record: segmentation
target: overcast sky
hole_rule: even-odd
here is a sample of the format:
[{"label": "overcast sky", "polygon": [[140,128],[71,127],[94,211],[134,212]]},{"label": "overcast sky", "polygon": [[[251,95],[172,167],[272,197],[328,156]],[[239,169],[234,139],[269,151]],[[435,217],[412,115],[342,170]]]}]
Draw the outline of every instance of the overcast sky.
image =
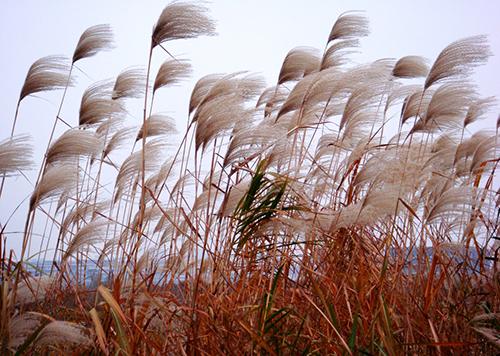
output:
[{"label": "overcast sky", "polygon": [[[362,40],[361,54],[353,58],[358,62],[367,62],[382,58],[398,58],[405,55],[415,54],[425,56],[432,62],[444,47],[455,40],[472,35],[487,34],[494,55],[487,65],[478,69],[474,77],[481,95],[500,97],[499,73],[500,63],[500,2],[483,0],[471,1],[337,1],[285,1],[244,1],[216,0],[208,4],[211,16],[217,23],[218,36],[166,43],[168,48],[177,58],[189,59],[193,67],[192,79],[175,88],[162,91],[157,99],[155,111],[167,112],[176,118],[180,131],[184,128],[190,91],[198,78],[209,73],[246,70],[262,74],[270,86],[275,83],[283,58],[290,49],[297,46],[313,46],[322,50],[331,27],[340,14],[349,10],[364,10],[370,21],[371,35]],[[70,124],[77,124],[80,97],[84,89],[94,81],[114,77],[125,67],[146,64],[151,31],[154,23],[168,1],[62,1],[48,0],[42,1],[4,0],[0,6],[0,141],[9,136],[16,103],[28,68],[37,58],[57,53],[71,57],[80,34],[88,27],[96,24],[109,23],[114,30],[116,46],[114,50],[78,62],[78,86],[70,90],[61,115]],[[22,103],[16,133],[30,133],[38,156],[43,153],[62,92],[41,93],[38,98],[26,98]],[[20,200],[32,193],[21,178],[8,180],[5,193],[0,204],[0,217],[2,225]],[[154,54],[153,73],[167,57],[163,51],[157,49]],[[22,219],[15,219],[9,231],[22,229]],[[487,126],[492,127],[497,115],[494,111],[488,118]],[[138,125],[141,115],[139,110],[136,114]],[[27,212],[22,208],[19,216],[24,216]]]}]

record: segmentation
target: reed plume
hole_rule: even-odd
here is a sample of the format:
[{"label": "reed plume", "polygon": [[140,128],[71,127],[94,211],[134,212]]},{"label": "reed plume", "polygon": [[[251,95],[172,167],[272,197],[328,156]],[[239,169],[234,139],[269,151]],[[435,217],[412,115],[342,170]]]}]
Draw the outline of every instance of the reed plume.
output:
[{"label": "reed plume", "polygon": [[[179,137],[174,124],[181,118],[160,114],[165,102],[154,99],[159,89],[179,83],[191,74],[191,65],[164,46],[168,41],[214,34],[214,25],[202,3],[173,2],[164,9],[153,29],[145,73],[139,66],[126,68],[113,80],[98,81],[86,89],[80,102],[78,124],[49,143],[40,176],[31,195],[24,231],[15,231],[10,225],[24,209],[22,204],[12,209],[12,217],[0,225],[0,354],[112,354],[143,355],[242,354],[494,354],[497,346],[499,195],[498,179],[499,123],[491,119],[494,97],[480,97],[469,74],[490,55],[484,35],[456,41],[441,52],[430,69],[425,58],[413,55],[355,64],[349,60],[369,31],[367,19],[358,11],[341,14],[331,29],[323,53],[311,47],[293,47],[284,59],[273,84],[267,85],[261,76],[243,71],[203,75],[194,85],[185,114],[186,129]],[[31,70],[22,96],[66,86],[69,67],[58,57],[47,57]],[[0,173],[10,177],[29,168],[31,159],[27,136],[22,135],[0,142]],[[72,63],[112,47],[112,36],[107,24],[89,28],[81,37]],[[18,232],[23,235],[20,258],[8,248]],[[156,69],[156,46],[171,56]],[[142,108],[136,108],[136,98],[144,99]]]},{"label": "reed plume", "polygon": [[213,22],[206,14],[207,8],[201,5],[185,2],[177,1],[170,4],[163,10],[158,20],[153,29],[152,38],[152,47],[156,47],[164,42],[179,39],[185,39],[197,37],[201,35],[214,35],[215,27]]},{"label": "reed plume", "polygon": [[9,176],[18,174],[18,171],[22,171],[30,168],[33,164],[32,160],[33,150],[29,143],[30,137],[26,135],[18,135],[0,142],[0,175]]},{"label": "reed plume", "polygon": [[83,156],[92,157],[96,156],[97,154],[101,152],[103,144],[102,140],[93,132],[76,129],[72,129],[67,131],[52,144],[48,150],[46,156],[46,162],[48,165],[68,162],[72,162]]},{"label": "reed plume", "polygon": [[90,57],[95,55],[99,52],[105,50],[110,50],[113,45],[113,34],[110,25],[106,24],[102,24],[96,25],[90,27],[83,32],[78,42],[73,55],[72,62],[73,64],[81,59]]},{"label": "reed plume", "polygon": [[454,42],[442,50],[434,62],[425,81],[424,88],[427,89],[432,85],[440,82],[462,78],[468,75],[474,67],[485,63],[489,56],[491,56],[486,36],[480,35],[465,38]]},{"label": "reed plume", "polygon": [[47,199],[56,197],[60,194],[67,190],[76,189],[76,183],[78,174],[77,169],[75,164],[65,164],[54,166],[48,169],[42,177],[31,196],[30,203],[30,211],[37,207],[40,204]]},{"label": "reed plume", "polygon": [[145,87],[146,77],[143,68],[132,67],[124,70],[117,76],[112,92],[112,99],[114,100],[126,98],[141,98],[145,91]]},{"label": "reed plume", "polygon": [[172,60],[166,60],[160,67],[156,76],[153,87],[153,92],[159,89],[159,88],[177,83],[183,79],[188,78],[191,71],[191,67],[188,62],[184,61]]},{"label": "reed plume", "polygon": [[70,67],[67,58],[60,56],[48,56],[39,59],[32,64],[26,76],[20,95],[19,102],[27,96],[38,92],[47,91],[65,88],[68,85],[73,85],[73,83],[69,76]]}]

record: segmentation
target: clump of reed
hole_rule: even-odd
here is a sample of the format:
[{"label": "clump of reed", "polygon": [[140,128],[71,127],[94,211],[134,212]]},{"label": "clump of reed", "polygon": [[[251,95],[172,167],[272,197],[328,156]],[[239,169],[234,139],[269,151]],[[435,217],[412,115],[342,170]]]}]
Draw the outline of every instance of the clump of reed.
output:
[{"label": "clump of reed", "polygon": [[[433,63],[416,55],[352,66],[349,56],[368,33],[368,20],[358,12],[343,13],[333,25],[323,52],[306,46],[292,49],[285,58],[275,85],[268,87],[260,76],[243,72],[208,75],[198,80],[190,99],[187,127],[177,148],[167,145],[177,133],[175,120],[157,111],[156,92],[190,76],[190,62],[176,58],[168,50],[168,42],[214,34],[215,28],[204,6],[176,1],[166,7],[153,28],[146,72],[135,66],[124,70],[115,80],[104,80],[89,87],[82,96],[78,122],[56,139],[54,128],[63,121],[60,116],[65,94],[74,81],[72,73],[75,63],[112,48],[112,34],[109,25],[95,25],[82,34],[71,60],[55,55],[37,60],[28,72],[17,107],[26,96],[60,88],[64,91],[27,211],[21,252],[5,250],[7,222],[2,222],[1,250],[0,329],[2,354],[70,353],[111,354],[360,354],[493,353],[499,346],[499,301],[498,246],[499,188],[495,176],[498,163],[498,121],[496,127],[488,122],[495,99],[479,97],[470,79],[471,71],[491,56],[484,35],[460,39],[442,50]],[[17,112],[10,137],[0,143],[0,171],[3,190],[11,188],[11,177],[33,167],[28,137],[15,134]],[[125,106],[129,98],[144,98],[141,126],[134,126]],[[152,56],[168,56],[156,74],[151,67]],[[481,119],[487,129],[470,129]]]}]

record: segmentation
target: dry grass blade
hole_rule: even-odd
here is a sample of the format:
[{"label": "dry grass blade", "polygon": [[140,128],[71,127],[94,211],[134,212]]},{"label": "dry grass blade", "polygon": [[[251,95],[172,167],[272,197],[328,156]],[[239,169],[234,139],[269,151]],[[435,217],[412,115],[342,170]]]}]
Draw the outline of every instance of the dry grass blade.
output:
[{"label": "dry grass blade", "polygon": [[432,85],[445,80],[449,80],[458,79],[469,74],[472,69],[477,66],[485,63],[488,58],[491,54],[487,42],[487,37],[482,35],[465,38],[454,42],[441,51],[430,70],[425,82],[424,88],[427,89]]},{"label": "dry grass blade", "polygon": [[205,6],[187,2],[177,1],[168,5],[162,12],[156,24],[153,29],[152,38],[152,48],[164,42],[172,40],[181,39],[194,38],[203,35],[215,35],[215,26],[212,20],[206,14],[208,10]]},{"label": "dry grass blade", "polygon": [[61,89],[73,84],[69,77],[70,70],[70,66],[67,58],[60,56],[48,56],[39,59],[32,64],[28,72],[21,91],[19,101],[20,101],[27,96],[38,92]]},{"label": "dry grass blade", "polygon": [[161,65],[154,82],[153,91],[155,91],[160,88],[166,86],[178,83],[183,79],[185,79],[189,77],[191,73],[191,65],[187,61],[171,60],[167,60]]},{"label": "dry grass blade", "polygon": [[113,34],[110,25],[106,24],[102,24],[98,25],[94,25],[83,32],[79,40],[73,55],[72,63],[74,63],[81,59],[93,56],[99,52],[104,50],[108,50],[112,48],[113,44]]},{"label": "dry grass blade", "polygon": [[473,329],[484,337],[491,343],[494,345],[499,349],[500,349],[500,334],[497,329],[493,328],[481,327],[473,327]]},{"label": "dry grass blade", "polygon": [[18,171],[29,169],[33,163],[31,159],[33,150],[29,142],[30,138],[26,135],[21,135],[10,138],[0,142],[0,174],[7,176],[15,174]]},{"label": "dry grass blade", "polygon": [[109,352],[106,346],[106,335],[97,311],[94,307],[89,313],[94,324],[95,331],[99,345],[102,351],[108,356]]}]

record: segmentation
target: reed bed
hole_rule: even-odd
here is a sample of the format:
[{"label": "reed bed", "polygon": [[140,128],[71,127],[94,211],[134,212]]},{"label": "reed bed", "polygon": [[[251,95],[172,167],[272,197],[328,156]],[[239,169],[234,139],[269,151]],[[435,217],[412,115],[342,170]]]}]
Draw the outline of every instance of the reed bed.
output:
[{"label": "reed bed", "polygon": [[[368,21],[361,12],[342,13],[326,36],[324,51],[308,47],[294,47],[285,57],[275,85],[268,86],[260,76],[245,72],[213,74],[200,78],[191,93],[187,117],[174,119],[162,113],[154,94],[189,77],[192,65],[169,51],[169,42],[215,34],[215,26],[203,4],[173,1],[160,15],[152,31],[146,70],[136,67],[127,68],[115,79],[96,82],[83,93],[78,123],[56,138],[55,126],[69,124],[59,117],[66,93],[72,87],[74,65],[113,47],[113,37],[109,25],[96,25],[83,32],[70,59],[54,55],[37,60],[28,71],[17,105],[18,110],[25,97],[51,90],[62,90],[59,110],[52,119],[54,128],[40,167],[34,167],[28,135],[16,132],[17,111],[10,135],[0,143],[1,192],[12,187],[12,178],[31,168],[39,171],[26,213],[21,251],[7,251],[5,229],[9,222],[2,221],[1,251],[0,326],[1,354],[183,355],[206,354],[383,354],[494,354],[500,346],[498,249],[499,187],[495,175],[499,160],[499,122],[491,116],[496,99],[479,97],[470,75],[475,67],[484,64],[491,54],[484,35],[460,39],[443,49],[433,62],[415,55],[355,65],[348,58],[368,31]],[[131,114],[125,104],[132,98],[144,99],[142,112]],[[166,60],[155,74],[150,66],[154,55]],[[175,128],[184,119],[186,131]]]}]

